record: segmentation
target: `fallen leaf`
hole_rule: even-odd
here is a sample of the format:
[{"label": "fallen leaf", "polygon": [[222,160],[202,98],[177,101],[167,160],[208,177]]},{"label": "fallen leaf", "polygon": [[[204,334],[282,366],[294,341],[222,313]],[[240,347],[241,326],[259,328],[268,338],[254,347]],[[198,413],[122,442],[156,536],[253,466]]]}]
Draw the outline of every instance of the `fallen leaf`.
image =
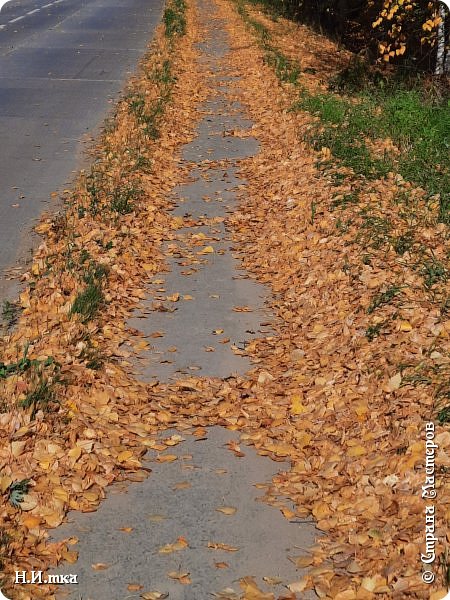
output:
[{"label": "fallen leaf", "polygon": [[208,548],[216,550],[222,550],[230,552],[235,552],[239,550],[239,547],[232,546],[224,543],[217,543],[209,542],[207,546]]},{"label": "fallen leaf", "polygon": [[110,566],[109,564],[103,563],[96,563],[91,565],[91,568],[96,571],[105,570],[109,568]]},{"label": "fallen leaf", "polygon": [[229,516],[232,515],[234,515],[237,511],[237,509],[233,507],[227,506],[222,507],[216,508],[216,512],[217,511]]},{"label": "fallen leaf", "polygon": [[191,580],[189,576],[189,572],[180,572],[172,571],[167,574],[169,578],[171,578],[176,580],[183,584],[190,584]]}]

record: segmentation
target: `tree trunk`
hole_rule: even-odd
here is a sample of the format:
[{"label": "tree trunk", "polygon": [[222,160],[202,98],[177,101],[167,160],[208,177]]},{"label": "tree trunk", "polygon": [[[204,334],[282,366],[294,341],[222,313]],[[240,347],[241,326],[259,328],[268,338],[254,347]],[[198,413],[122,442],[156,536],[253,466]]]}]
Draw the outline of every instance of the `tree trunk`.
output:
[{"label": "tree trunk", "polygon": [[441,21],[438,26],[437,35],[437,49],[436,58],[435,75],[440,75],[444,74],[445,65],[446,59],[445,44],[446,36],[445,25],[446,13],[446,9],[443,3],[440,3],[439,8],[439,14]]}]

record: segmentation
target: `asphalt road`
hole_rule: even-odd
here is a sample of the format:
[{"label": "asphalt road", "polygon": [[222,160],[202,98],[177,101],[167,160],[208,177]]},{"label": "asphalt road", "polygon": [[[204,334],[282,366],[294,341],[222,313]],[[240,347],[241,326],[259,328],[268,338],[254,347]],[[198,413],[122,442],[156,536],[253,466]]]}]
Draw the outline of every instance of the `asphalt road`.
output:
[{"label": "asphalt road", "polygon": [[65,188],[86,159],[82,154],[86,144],[96,133],[128,77],[135,69],[162,15],[164,0],[11,0],[0,11],[0,301],[14,298],[18,288],[17,281],[11,280],[5,270],[24,265],[36,240],[30,230],[42,212],[49,209],[51,193]]}]

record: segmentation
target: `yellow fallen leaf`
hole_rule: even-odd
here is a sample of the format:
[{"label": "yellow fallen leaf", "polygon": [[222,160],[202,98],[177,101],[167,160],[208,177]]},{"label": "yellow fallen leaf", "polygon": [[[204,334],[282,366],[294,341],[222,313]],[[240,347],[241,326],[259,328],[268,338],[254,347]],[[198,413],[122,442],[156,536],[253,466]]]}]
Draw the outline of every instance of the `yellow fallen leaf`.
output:
[{"label": "yellow fallen leaf", "polygon": [[[37,499],[34,495],[30,494],[25,494],[21,503],[20,502],[20,507],[22,511],[30,511],[37,507],[38,503]],[[58,518],[56,520],[58,521],[58,526],[62,520],[62,516],[58,513],[52,513],[53,515],[58,514]],[[53,525],[51,521],[48,521],[47,517],[44,518],[51,527],[56,527],[57,525]]]},{"label": "yellow fallen leaf", "polygon": [[67,455],[75,461],[79,459],[82,453],[82,448],[77,446],[73,448],[68,451]]},{"label": "yellow fallen leaf", "polygon": [[240,586],[244,592],[244,600],[274,600],[275,598],[274,593],[266,593],[260,590],[255,581],[253,577],[246,577],[240,580]]},{"label": "yellow fallen leaf", "polygon": [[285,518],[289,520],[295,517],[295,512],[285,507],[284,507],[280,509]]},{"label": "yellow fallen leaf", "polygon": [[406,320],[402,320],[399,324],[399,330],[404,332],[408,332],[412,330],[413,328],[410,322]]},{"label": "yellow fallen leaf", "polygon": [[306,579],[302,579],[302,580],[295,582],[292,583],[287,586],[290,591],[294,593],[299,593],[303,592],[306,588],[307,584],[307,580]]},{"label": "yellow fallen leaf", "polygon": [[170,462],[176,461],[178,457],[176,455],[172,454],[167,454],[163,455],[158,455],[156,459],[156,461],[161,463]]},{"label": "yellow fallen leaf", "polygon": [[11,454],[16,458],[20,456],[24,450],[27,443],[26,439],[21,441],[15,441],[11,442]]},{"label": "yellow fallen leaf", "polygon": [[356,591],[352,589],[348,589],[346,590],[340,591],[335,597],[334,595],[334,600],[354,600],[357,598]]},{"label": "yellow fallen leaf", "polygon": [[363,446],[359,445],[352,447],[350,447],[347,453],[348,456],[353,457],[357,457],[366,454],[366,450]]},{"label": "yellow fallen leaf", "polygon": [[120,452],[118,456],[117,457],[117,461],[120,463],[122,463],[128,460],[133,457],[133,453],[131,451],[127,450]]},{"label": "yellow fallen leaf", "polygon": [[109,568],[110,566],[109,564],[103,563],[96,563],[91,565],[91,568],[96,571],[105,570]]},{"label": "yellow fallen leaf", "polygon": [[32,515],[27,515],[23,518],[22,522],[28,529],[32,529],[40,525],[41,520],[39,517]]},{"label": "yellow fallen leaf", "polygon": [[78,552],[73,550],[71,551],[65,551],[61,554],[63,559],[71,564],[75,564],[77,562],[78,558]]},{"label": "yellow fallen leaf", "polygon": [[[45,515],[44,514],[44,519],[48,526],[54,528],[58,527],[62,522],[63,518],[63,514],[55,511]],[[20,507],[23,508],[23,502]]]},{"label": "yellow fallen leaf", "polygon": [[188,543],[186,539],[182,536],[180,536],[175,542],[171,544],[167,544],[160,548],[158,552],[161,554],[168,554],[185,549],[187,546],[188,548]]},{"label": "yellow fallen leaf", "polygon": [[168,573],[167,572],[168,577],[179,581],[180,583],[185,584],[190,584],[191,580],[189,576],[189,572],[180,572],[172,571]]},{"label": "yellow fallen leaf", "polygon": [[214,248],[211,246],[206,246],[200,251],[196,253],[200,255],[215,253],[214,252]]},{"label": "yellow fallen leaf", "polygon": [[230,515],[234,515],[237,511],[237,509],[233,507],[226,506],[222,507],[216,508],[216,512],[217,511],[229,516]]},{"label": "yellow fallen leaf", "polygon": [[305,406],[301,403],[302,397],[298,395],[294,395],[291,399],[291,414],[296,415],[304,414],[302,413],[306,412],[306,410]]}]

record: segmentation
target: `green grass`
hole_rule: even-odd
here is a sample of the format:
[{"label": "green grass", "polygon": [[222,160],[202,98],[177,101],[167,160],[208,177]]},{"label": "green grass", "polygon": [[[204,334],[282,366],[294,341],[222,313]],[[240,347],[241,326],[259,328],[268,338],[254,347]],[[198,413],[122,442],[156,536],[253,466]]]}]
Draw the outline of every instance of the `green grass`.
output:
[{"label": "green grass", "polygon": [[97,283],[91,283],[84,290],[77,295],[71,308],[70,314],[80,314],[84,322],[92,320],[105,299],[103,293],[101,286]]},{"label": "green grass", "polygon": [[5,323],[8,328],[13,327],[16,323],[18,319],[21,310],[20,305],[16,302],[12,302],[5,300],[2,305],[2,317]]},{"label": "green grass", "polygon": [[374,297],[371,303],[367,309],[367,314],[372,314],[375,310],[383,306],[391,303],[395,297],[399,294],[401,290],[400,286],[394,285],[395,286],[390,286],[387,290],[376,295]]},{"label": "green grass", "polygon": [[116,187],[111,194],[110,199],[110,206],[113,211],[122,214],[127,214],[133,212],[133,202],[140,195],[140,190],[132,184],[125,184],[125,185]]},{"label": "green grass", "polygon": [[37,411],[41,409],[45,411],[47,410],[50,403],[55,401],[55,393],[53,385],[46,378],[41,378],[34,389],[28,393],[25,399],[20,402],[20,406],[25,409],[32,407],[31,419],[34,419]]},{"label": "green grass", "polygon": [[22,358],[14,363],[7,364],[0,361],[0,379],[5,379],[10,376],[20,374],[25,372],[32,368],[36,368],[47,367],[55,363],[53,357],[49,357],[43,361],[28,358],[28,352],[29,344],[27,344],[24,349]]},{"label": "green grass", "polygon": [[107,277],[108,269],[105,265],[100,264],[92,259],[87,266],[82,260],[86,256],[83,250],[80,254],[80,265],[85,268],[82,272],[82,279],[86,286],[83,291],[78,293],[71,308],[70,314],[80,314],[84,323],[93,319],[104,302],[104,296],[102,286],[103,280]]},{"label": "green grass", "polygon": [[163,20],[165,27],[165,33],[166,37],[171,38],[183,35],[186,33],[186,20],[185,15],[186,5],[184,0],[173,0],[168,7],[164,10]]},{"label": "green grass", "polygon": [[[418,90],[401,88],[378,89],[371,87],[355,95],[357,102],[352,102],[349,97],[338,96],[332,92],[314,95],[303,89],[292,110],[305,110],[318,117],[319,123],[309,139],[314,147],[319,150],[323,147],[329,148],[334,156],[345,166],[351,168],[355,174],[369,179],[382,178],[390,171],[398,172],[404,179],[424,188],[430,196],[440,194],[440,220],[450,224],[450,101],[437,104],[426,101]],[[365,138],[374,141],[390,137],[399,150],[398,156],[391,156],[386,153],[381,157],[374,157],[365,142]]]},{"label": "green grass", "polygon": [[[379,179],[394,171],[402,175],[404,179],[425,189],[429,196],[439,195],[440,201],[439,221],[450,223],[450,100],[441,94],[430,95],[425,93],[422,79],[408,80],[399,76],[390,80],[377,70],[371,71],[358,57],[330,83],[329,92],[313,94],[301,86],[301,68],[272,44],[269,30],[249,14],[244,0],[237,0],[238,11],[244,20],[254,31],[266,53],[265,60],[274,70],[280,81],[292,83],[300,88],[298,101],[293,105],[292,110],[305,110],[318,117],[317,127],[306,139],[318,150],[325,146],[343,166],[351,168],[356,175],[369,179]],[[391,138],[399,151],[398,157],[385,152],[380,156],[374,156],[366,143],[366,139],[376,144],[376,140]],[[250,3],[264,9],[272,15],[283,13],[283,3],[275,4],[269,0],[251,0]]]},{"label": "green grass", "polygon": [[383,325],[383,323],[377,323],[379,324],[372,325],[368,327],[365,333],[367,339],[371,342],[377,337],[380,335]]}]

